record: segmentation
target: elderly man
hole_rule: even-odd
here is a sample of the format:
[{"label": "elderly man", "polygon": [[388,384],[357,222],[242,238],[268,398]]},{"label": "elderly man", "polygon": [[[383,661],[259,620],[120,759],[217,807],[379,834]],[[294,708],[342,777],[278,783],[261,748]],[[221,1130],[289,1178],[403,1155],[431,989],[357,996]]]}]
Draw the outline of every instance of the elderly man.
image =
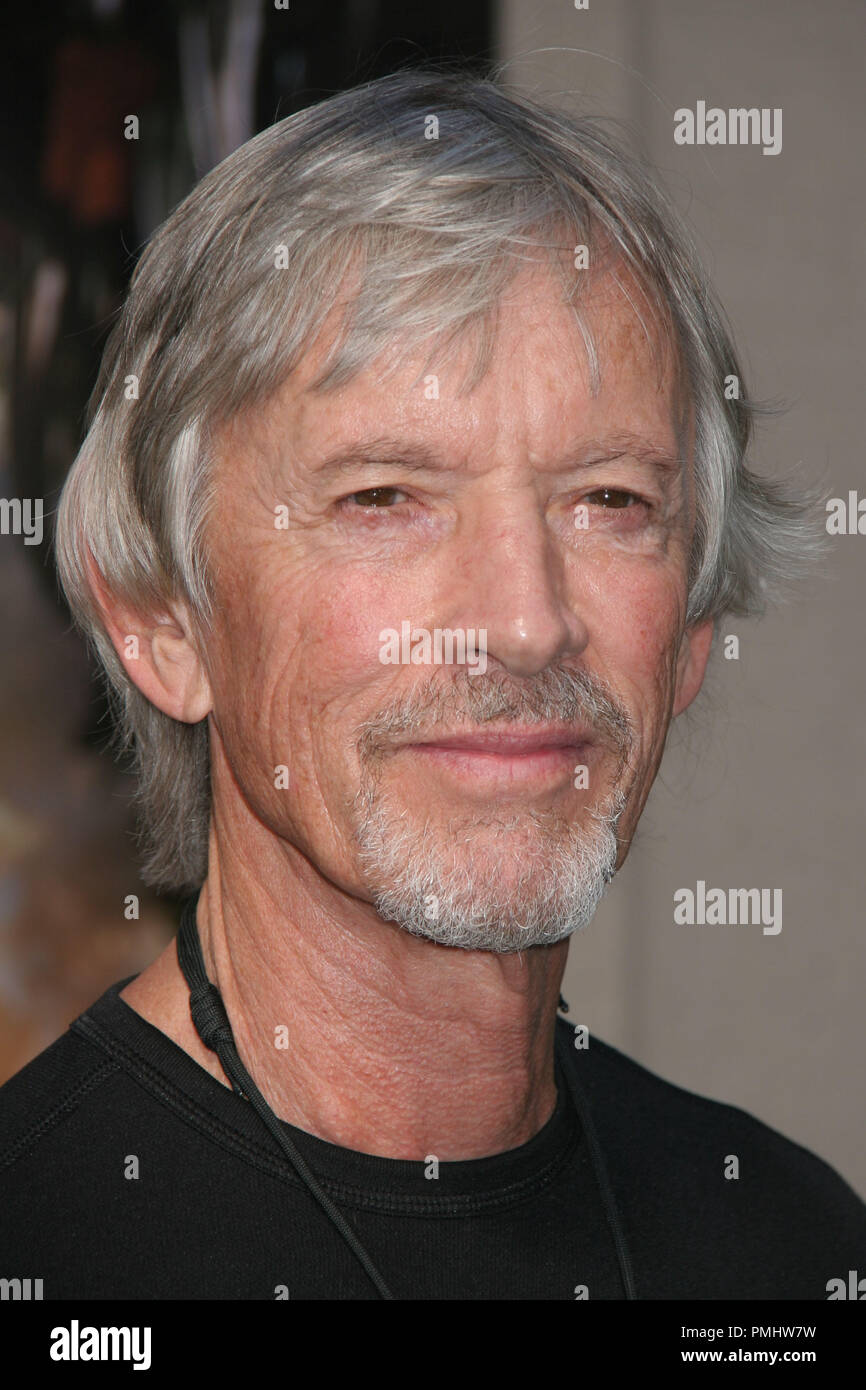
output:
[{"label": "elderly man", "polygon": [[57,1043],[3,1088],[0,1110],[13,1161],[6,1178],[6,1262],[40,1272],[46,1298],[818,1299],[863,1256],[866,1209],[831,1168],[741,1111],[681,1091],[556,1016],[570,935],[586,924],[627,852],[661,758],[669,723],[699,694],[719,614],[754,612],[808,532],[800,509],[746,469],[749,407],[725,380],[742,377],[720,314],[683,234],[644,174],[589,121],[566,119],[477,79],[415,72],[342,94],[265,131],[207,176],[152,239],[106,351],[89,431],[62,498],[56,539],[61,577],[77,618],[99,648],[138,765],[149,883],[188,894],[179,937],[147,971],[110,989]]}]

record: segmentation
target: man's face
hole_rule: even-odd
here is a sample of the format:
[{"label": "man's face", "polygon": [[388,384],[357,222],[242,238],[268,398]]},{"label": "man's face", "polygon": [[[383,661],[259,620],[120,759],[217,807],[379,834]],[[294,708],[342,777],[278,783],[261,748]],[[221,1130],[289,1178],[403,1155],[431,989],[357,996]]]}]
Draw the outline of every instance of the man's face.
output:
[{"label": "man's face", "polygon": [[[509,950],[560,939],[586,921],[627,848],[659,763],[669,719],[696,694],[704,664],[681,654],[691,522],[691,464],[684,462],[672,356],[658,344],[656,357],[630,305],[610,278],[600,279],[580,307],[597,345],[601,384],[594,394],[582,337],[554,276],[536,267],[520,274],[503,302],[491,366],[475,389],[461,395],[471,346],[429,366],[410,353],[391,375],[369,369],[335,391],[308,390],[322,361],[318,348],[266,406],[233,423],[218,441],[217,498],[209,535],[217,598],[215,631],[204,653],[211,681],[214,796],[218,808],[242,793],[262,835],[298,864],[297,850],[331,883],[414,933],[462,947]],[[468,636],[464,665],[436,655],[436,631]]]}]

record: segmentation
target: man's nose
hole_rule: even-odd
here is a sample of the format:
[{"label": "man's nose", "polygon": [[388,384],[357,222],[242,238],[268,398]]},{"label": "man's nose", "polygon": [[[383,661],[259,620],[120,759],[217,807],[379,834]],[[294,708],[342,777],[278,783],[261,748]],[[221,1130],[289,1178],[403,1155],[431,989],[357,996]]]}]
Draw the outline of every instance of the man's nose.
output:
[{"label": "man's nose", "polygon": [[487,661],[495,661],[515,676],[533,676],[560,660],[580,654],[590,640],[584,621],[573,608],[574,597],[569,592],[565,553],[549,526],[534,489],[528,486],[480,505],[475,512],[473,524],[464,534],[458,571],[461,585],[460,608],[472,616],[472,625],[486,630]]}]

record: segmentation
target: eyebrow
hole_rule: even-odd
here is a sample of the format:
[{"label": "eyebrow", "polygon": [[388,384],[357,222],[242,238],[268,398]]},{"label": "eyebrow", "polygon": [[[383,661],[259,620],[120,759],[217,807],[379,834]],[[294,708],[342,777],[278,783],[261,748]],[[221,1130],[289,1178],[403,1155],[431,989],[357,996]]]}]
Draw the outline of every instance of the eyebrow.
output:
[{"label": "eyebrow", "polygon": [[628,432],[620,432],[614,435],[583,441],[571,452],[576,456],[582,456],[582,462],[574,464],[578,467],[611,461],[628,456],[664,472],[679,473],[686,465],[687,459],[668,444]]},{"label": "eyebrow", "polygon": [[421,442],[413,442],[390,438],[363,440],[346,445],[327,457],[314,468],[317,477],[326,477],[343,473],[359,466],[397,466],[413,471],[440,471],[449,467],[434,452]]},{"label": "eyebrow", "polygon": [[[315,466],[313,472],[318,479],[338,476],[358,468],[394,467],[409,471],[452,472],[460,465],[447,462],[422,442],[383,437],[361,440],[342,446]],[[679,472],[686,461],[670,449],[670,445],[627,432],[619,432],[613,435],[577,441],[563,453],[564,467],[582,468],[630,457],[666,472]]]}]

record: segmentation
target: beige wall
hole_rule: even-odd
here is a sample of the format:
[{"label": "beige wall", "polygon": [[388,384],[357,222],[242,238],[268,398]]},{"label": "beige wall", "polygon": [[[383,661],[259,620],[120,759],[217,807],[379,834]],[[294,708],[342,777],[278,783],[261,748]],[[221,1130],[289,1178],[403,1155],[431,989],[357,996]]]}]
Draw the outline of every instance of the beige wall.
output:
[{"label": "beige wall", "polygon": [[[866,761],[866,725],[862,713],[866,652],[863,617],[866,536],[835,537],[819,575],[797,601],[757,622],[727,621],[721,631],[740,635],[740,661],[716,657],[707,686],[690,714],[672,730],[665,759],[630,856],[592,926],[572,944],[564,991],[574,1018],[660,1074],[687,1088],[740,1106],[824,1157],[866,1195],[863,1068],[864,904],[866,884],[862,799]],[[702,0],[590,0],[589,11],[577,11],[569,0],[502,0],[498,45],[508,83],[626,121],[658,168],[694,230],[732,321],[753,395],[787,402],[787,414],[762,425],[753,458],[770,475],[798,470],[831,497],[866,491],[862,425],[863,351],[864,107],[862,69],[866,16],[861,0]],[[783,148],[778,156],[764,156],[759,147],[678,147],[673,140],[673,111],[701,100],[709,105],[783,108]],[[784,909],[782,933],[764,936],[759,926],[675,926],[672,894],[701,878],[710,886],[782,888]]]}]

